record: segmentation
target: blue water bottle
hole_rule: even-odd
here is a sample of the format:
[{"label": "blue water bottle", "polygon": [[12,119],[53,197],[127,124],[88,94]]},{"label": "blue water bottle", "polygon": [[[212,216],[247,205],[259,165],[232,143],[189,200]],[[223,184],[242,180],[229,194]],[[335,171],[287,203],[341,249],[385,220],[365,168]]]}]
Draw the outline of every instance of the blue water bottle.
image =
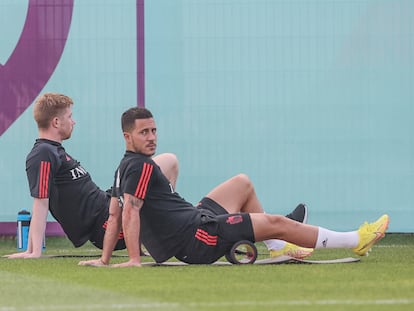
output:
[{"label": "blue water bottle", "polygon": [[18,212],[17,221],[17,249],[23,251],[27,250],[28,244],[28,237],[31,218],[31,213],[25,210],[21,210],[23,211]]}]

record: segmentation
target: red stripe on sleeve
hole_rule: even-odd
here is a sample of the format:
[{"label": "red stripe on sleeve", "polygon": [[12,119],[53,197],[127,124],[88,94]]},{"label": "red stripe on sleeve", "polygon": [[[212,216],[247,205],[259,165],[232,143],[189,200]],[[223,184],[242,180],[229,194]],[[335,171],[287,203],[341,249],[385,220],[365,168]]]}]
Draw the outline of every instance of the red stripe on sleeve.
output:
[{"label": "red stripe on sleeve", "polygon": [[49,177],[50,173],[50,162],[45,161],[41,161],[40,165],[39,184],[39,198],[47,198],[48,196]]},{"label": "red stripe on sleeve", "polygon": [[144,163],[142,173],[141,171],[141,176],[139,181],[134,195],[138,198],[143,199],[145,198],[148,186],[149,181],[152,173],[153,167],[153,165],[146,163]]},{"label": "red stripe on sleeve", "polygon": [[43,197],[43,183],[44,167],[44,163],[42,160],[40,164],[39,177],[39,190],[38,197],[41,198]]}]

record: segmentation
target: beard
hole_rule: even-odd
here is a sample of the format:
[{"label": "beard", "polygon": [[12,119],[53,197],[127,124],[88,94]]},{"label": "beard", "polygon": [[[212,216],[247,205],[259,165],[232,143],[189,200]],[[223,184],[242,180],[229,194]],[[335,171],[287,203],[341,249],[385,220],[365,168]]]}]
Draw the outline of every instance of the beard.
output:
[{"label": "beard", "polygon": [[73,131],[73,126],[70,130],[62,132],[60,134],[62,138],[62,140],[66,140],[70,138]]},{"label": "beard", "polygon": [[134,144],[133,146],[134,150],[136,153],[140,153],[144,155],[149,157],[153,156],[156,152],[156,144],[154,143],[150,143],[152,144],[147,144],[143,146],[138,146]]}]

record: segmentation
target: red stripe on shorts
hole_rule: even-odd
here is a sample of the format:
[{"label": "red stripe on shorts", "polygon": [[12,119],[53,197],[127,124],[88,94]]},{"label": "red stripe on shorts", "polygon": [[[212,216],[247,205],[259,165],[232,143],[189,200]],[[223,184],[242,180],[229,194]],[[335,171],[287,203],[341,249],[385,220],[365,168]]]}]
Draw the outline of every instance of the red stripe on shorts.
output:
[{"label": "red stripe on shorts", "polygon": [[195,238],[206,244],[210,246],[216,246],[218,237],[210,235],[209,233],[201,229],[197,229],[195,236]]}]

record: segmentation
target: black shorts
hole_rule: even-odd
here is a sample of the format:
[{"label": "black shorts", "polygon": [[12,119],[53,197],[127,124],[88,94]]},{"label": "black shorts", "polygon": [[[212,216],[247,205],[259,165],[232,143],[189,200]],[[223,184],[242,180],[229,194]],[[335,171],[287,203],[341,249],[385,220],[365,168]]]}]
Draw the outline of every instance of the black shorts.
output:
[{"label": "black shorts", "polygon": [[[93,230],[91,233],[89,240],[95,246],[100,249],[103,249],[103,244],[104,236],[106,231],[108,218],[109,218],[109,209],[107,209],[106,213],[103,213],[97,221]],[[126,248],[126,245],[124,239],[123,233],[121,232],[118,237],[118,240],[114,250],[121,250]]]},{"label": "black shorts", "polygon": [[255,243],[253,229],[249,213],[229,214],[226,210],[214,201],[205,196],[197,206],[201,213],[201,217],[200,221],[186,239],[185,246],[175,257],[181,261],[193,264],[209,264],[214,262],[227,253],[236,242],[243,240],[248,240]]}]

